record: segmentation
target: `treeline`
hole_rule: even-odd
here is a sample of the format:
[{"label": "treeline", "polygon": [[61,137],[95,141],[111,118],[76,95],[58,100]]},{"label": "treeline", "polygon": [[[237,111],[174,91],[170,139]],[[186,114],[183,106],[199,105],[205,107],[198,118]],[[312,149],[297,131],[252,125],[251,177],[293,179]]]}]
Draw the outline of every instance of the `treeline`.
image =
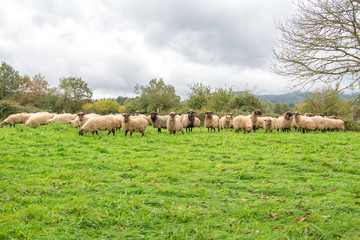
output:
[{"label": "treeline", "polygon": [[58,113],[63,112],[73,112],[83,111],[87,113],[93,112],[103,114],[140,111],[142,113],[149,113],[158,109],[164,114],[173,111],[180,113],[184,113],[191,109],[195,110],[200,115],[209,110],[219,115],[231,112],[236,115],[249,113],[256,109],[260,109],[265,114],[271,116],[277,116],[287,111],[322,113],[326,115],[335,115],[345,118],[357,118],[360,112],[357,104],[359,98],[347,99],[342,98],[338,86],[333,87],[329,86],[304,94],[304,102],[294,105],[264,100],[260,101],[252,91],[237,92],[232,88],[213,88],[202,83],[196,83],[188,86],[187,97],[184,101],[175,93],[175,88],[170,84],[166,84],[163,79],[151,79],[148,84],[144,86],[137,84],[134,91],[139,95],[134,98],[120,96],[115,99],[108,99],[92,100],[93,93],[86,82],[80,78],[72,77],[66,77],[59,79],[59,85],[55,87],[50,86],[45,77],[40,74],[33,76],[20,76],[18,72],[3,61],[0,68],[0,118],[4,118],[9,115],[18,112],[27,112],[46,111]]}]

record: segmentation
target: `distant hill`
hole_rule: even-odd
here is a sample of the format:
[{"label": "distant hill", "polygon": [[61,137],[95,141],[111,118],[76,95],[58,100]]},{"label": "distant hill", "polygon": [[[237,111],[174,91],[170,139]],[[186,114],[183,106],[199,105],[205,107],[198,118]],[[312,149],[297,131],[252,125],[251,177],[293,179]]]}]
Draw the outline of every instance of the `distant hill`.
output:
[{"label": "distant hill", "polygon": [[297,104],[302,102],[303,100],[301,94],[303,93],[299,93],[293,92],[295,93],[289,93],[278,95],[258,95],[259,100],[266,100],[274,102],[278,102],[290,104]]}]

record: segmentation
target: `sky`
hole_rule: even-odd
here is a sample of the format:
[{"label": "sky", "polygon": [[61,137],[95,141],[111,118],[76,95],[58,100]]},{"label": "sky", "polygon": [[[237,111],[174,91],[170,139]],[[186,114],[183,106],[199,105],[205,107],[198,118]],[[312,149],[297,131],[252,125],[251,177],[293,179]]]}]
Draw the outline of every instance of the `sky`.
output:
[{"label": "sky", "polygon": [[147,85],[151,79],[163,79],[165,83],[173,85],[178,95],[184,100],[189,92],[189,85],[200,82],[213,87],[232,88],[236,91],[251,90],[258,94],[281,94],[287,91],[287,79],[272,73],[269,67],[272,49],[280,33],[275,26],[275,22],[282,21],[295,10],[291,0],[274,0],[270,1],[258,0],[194,0],[190,1],[172,0],[52,0],[0,0],[0,60],[10,65],[22,75],[32,76],[41,73],[52,86],[58,86],[59,80],[64,77],[81,77],[94,93],[94,99],[122,96],[133,97],[137,95],[134,89],[136,84]]}]

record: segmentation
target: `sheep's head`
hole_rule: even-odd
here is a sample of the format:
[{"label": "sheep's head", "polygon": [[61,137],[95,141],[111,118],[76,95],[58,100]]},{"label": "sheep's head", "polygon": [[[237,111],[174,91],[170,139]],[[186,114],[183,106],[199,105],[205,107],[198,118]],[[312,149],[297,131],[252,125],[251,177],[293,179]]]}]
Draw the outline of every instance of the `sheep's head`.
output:
[{"label": "sheep's head", "polygon": [[297,112],[295,112],[294,115],[295,119],[296,118],[299,116],[301,116],[301,114]]},{"label": "sheep's head", "polygon": [[135,116],[139,116],[140,114],[140,113],[137,109],[136,112],[134,114]]},{"label": "sheep's head", "polygon": [[80,129],[79,131],[79,135],[84,135],[85,133],[84,129]]},{"label": "sheep's head", "polygon": [[284,118],[287,120],[290,120],[290,117],[292,117],[292,113],[291,112],[287,112],[284,114]]},{"label": "sheep's head", "polygon": [[205,115],[206,117],[207,118],[212,118],[213,112],[209,111],[208,112],[207,111]]},{"label": "sheep's head", "polygon": [[264,119],[265,125],[267,126],[271,126],[272,120],[268,118],[266,119]]},{"label": "sheep's head", "polygon": [[232,116],[229,115],[225,116],[225,121],[226,123],[230,123],[231,121],[231,117]]},{"label": "sheep's head", "polygon": [[324,117],[324,114],[320,113],[316,115],[319,116]]},{"label": "sheep's head", "polygon": [[3,127],[8,124],[4,121],[1,123],[1,127]]},{"label": "sheep's head", "polygon": [[129,120],[130,114],[128,113],[123,113],[122,116],[124,117],[124,121],[127,122]]},{"label": "sheep's head", "polygon": [[82,112],[80,112],[76,115],[80,117],[78,118],[81,120],[83,120],[83,118],[85,114]]},{"label": "sheep's head", "polygon": [[314,116],[310,113],[305,113],[304,116],[309,117],[311,117]]},{"label": "sheep's head", "polygon": [[227,116],[229,116],[232,120],[234,118],[234,114],[232,113],[228,113]]},{"label": "sheep's head", "polygon": [[169,115],[170,117],[174,119],[176,115],[176,113],[175,112],[171,112]]},{"label": "sheep's head", "polygon": [[253,113],[254,116],[261,116],[262,114],[260,110],[258,109],[256,110],[254,110]]},{"label": "sheep's head", "polygon": [[191,110],[188,112],[188,118],[190,121],[194,121],[195,117],[195,111]]},{"label": "sheep's head", "polygon": [[158,114],[158,113],[153,111],[153,112],[150,113],[152,121],[153,120],[155,120]]},{"label": "sheep's head", "polygon": [[246,130],[249,134],[252,130],[254,128],[251,126],[247,126],[246,129]]}]

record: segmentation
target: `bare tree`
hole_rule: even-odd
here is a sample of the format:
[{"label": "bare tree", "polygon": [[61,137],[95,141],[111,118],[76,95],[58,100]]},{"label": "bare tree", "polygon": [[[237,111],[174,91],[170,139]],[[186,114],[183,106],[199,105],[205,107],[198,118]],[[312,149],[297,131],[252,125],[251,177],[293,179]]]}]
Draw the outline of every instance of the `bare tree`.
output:
[{"label": "bare tree", "polygon": [[321,83],[341,82],[345,83],[345,88],[352,88],[360,84],[360,38],[359,34],[360,30],[360,1],[352,0],[308,0],[304,1],[298,0],[296,3],[297,9],[294,14],[283,22],[277,24],[277,28],[281,31],[281,36],[277,43],[273,53],[273,61],[271,65],[273,71],[280,75],[290,77],[289,86],[292,89],[305,88],[310,88],[316,83]]}]

